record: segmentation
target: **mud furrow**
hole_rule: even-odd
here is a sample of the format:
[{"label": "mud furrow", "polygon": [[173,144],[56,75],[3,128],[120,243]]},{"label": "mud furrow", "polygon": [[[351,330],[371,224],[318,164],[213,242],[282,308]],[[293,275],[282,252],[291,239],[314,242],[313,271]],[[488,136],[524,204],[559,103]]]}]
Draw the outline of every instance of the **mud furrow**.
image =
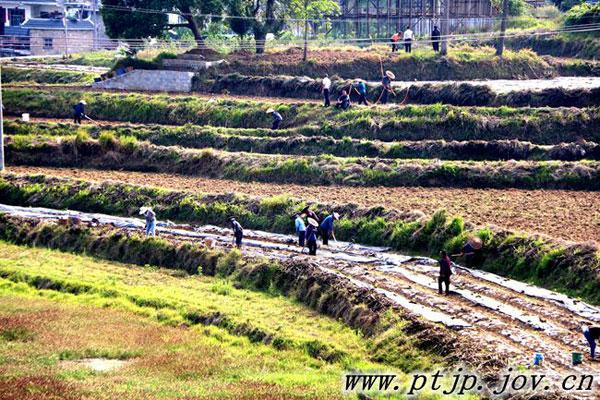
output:
[{"label": "mud furrow", "polygon": [[[578,332],[567,329],[569,317],[583,319],[547,301],[562,323],[557,323],[539,310],[545,302],[538,298],[533,299],[528,309],[529,297],[516,291],[512,293],[466,273],[454,281],[456,295],[440,296],[437,292],[437,285],[433,280],[436,274],[435,261],[429,259],[415,258],[392,253],[383,248],[333,242],[329,247],[320,249],[317,258],[301,254],[293,237],[257,231],[246,231],[244,250],[245,256],[269,258],[276,260],[288,260],[293,257],[300,257],[331,273],[345,278],[355,285],[372,289],[387,297],[400,307],[428,319],[444,323],[451,327],[462,328],[461,335],[477,343],[482,349],[508,357],[514,365],[530,365],[535,352],[542,352],[545,357],[544,370],[550,375],[569,371],[600,374],[600,365],[587,363],[578,367],[571,366],[569,360],[571,350],[586,351],[583,338]],[[232,247],[230,229],[212,226],[194,227],[160,223],[158,230],[160,236],[183,242],[203,242],[209,238],[217,247]],[[84,221],[90,221],[94,217],[99,218],[102,224],[112,224],[125,229],[141,230],[143,223],[141,219],[113,217],[100,214],[90,214],[43,209],[32,209],[4,206],[0,209],[18,215],[56,220],[71,215],[80,217]],[[517,298],[519,307],[512,301],[512,297]]]}]

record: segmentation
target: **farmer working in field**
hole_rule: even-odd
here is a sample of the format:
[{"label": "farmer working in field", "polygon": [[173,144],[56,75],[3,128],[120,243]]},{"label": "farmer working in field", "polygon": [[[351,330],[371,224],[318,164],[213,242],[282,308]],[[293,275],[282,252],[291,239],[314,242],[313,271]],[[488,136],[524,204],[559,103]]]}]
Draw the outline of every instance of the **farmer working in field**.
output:
[{"label": "farmer working in field", "polygon": [[363,104],[368,106],[369,104],[366,98],[367,94],[367,87],[364,81],[360,79],[357,79],[355,85],[353,85],[353,89],[359,96],[358,104]]},{"label": "farmer working in field", "polygon": [[590,347],[590,354],[593,361],[600,361],[595,358],[596,341],[600,340],[600,326],[597,325],[589,326],[586,321],[581,321],[582,331]]},{"label": "farmer working in field", "polygon": [[298,236],[299,245],[299,247],[300,245],[303,249],[305,245],[306,231],[306,227],[303,219],[303,215],[299,214],[295,214],[295,229]]},{"label": "farmer working in field", "polygon": [[146,237],[150,236],[150,235],[154,237],[155,236],[155,232],[156,218],[154,211],[149,207],[141,207],[139,213],[140,215],[144,215],[145,219],[145,233]]},{"label": "farmer working in field", "polygon": [[73,105],[74,113],[74,123],[77,124],[81,124],[82,118],[86,117],[85,112],[85,105],[87,105],[86,101],[84,100],[80,100],[74,107]]},{"label": "farmer working in field", "polygon": [[379,101],[381,104],[386,104],[388,100],[388,97],[389,93],[394,93],[391,87],[391,83],[394,78],[395,80],[395,76],[390,70],[386,71],[382,78],[382,92],[380,96]]},{"label": "farmer working in field", "polygon": [[434,28],[431,34],[432,47],[433,47],[434,52],[439,52],[439,47],[441,35],[441,33],[436,25]]},{"label": "farmer working in field", "polygon": [[319,225],[317,221],[309,216],[308,221],[308,226],[306,230],[306,236],[307,246],[309,250],[309,255],[316,255],[317,247],[317,233]]},{"label": "farmer working in field", "polygon": [[321,222],[320,228],[322,237],[323,245],[328,245],[329,238],[333,238],[337,242],[334,231],[334,221],[339,220],[339,214],[335,212],[327,217]]},{"label": "farmer working in field", "polygon": [[439,261],[440,268],[438,280],[438,288],[439,294],[442,294],[442,283],[446,284],[445,285],[445,294],[447,295],[449,294],[450,278],[452,274],[451,265],[451,261],[446,251],[441,251],[440,254],[441,257]]},{"label": "farmer working in field", "polygon": [[392,47],[391,45],[391,50],[392,52],[396,52],[398,48],[398,42],[401,38],[401,34],[400,32],[396,32],[392,35],[391,39]]},{"label": "farmer working in field", "polygon": [[314,211],[310,210],[310,205],[307,205],[301,212],[301,214],[303,214],[310,218],[314,219],[318,223],[320,222],[320,218],[318,216]]},{"label": "farmer working in field", "polygon": [[340,108],[343,110],[347,110],[350,106],[350,97],[347,92],[346,90],[342,90],[342,91],[339,97],[335,106],[336,108]]},{"label": "farmer working in field", "polygon": [[330,105],[330,97],[331,81],[327,74],[325,74],[325,76],[322,81],[322,89],[321,91],[324,97],[324,107],[329,107]]},{"label": "farmer working in field", "polygon": [[480,255],[480,251],[483,245],[482,240],[478,237],[473,237],[468,240],[459,254],[452,255],[452,257],[458,257],[465,256],[465,264],[467,267],[471,267],[475,265],[478,260]]},{"label": "farmer working in field", "polygon": [[272,130],[276,130],[279,128],[280,124],[283,119],[280,113],[279,113],[272,108],[267,109],[267,114],[271,114],[273,122],[272,125]]},{"label": "farmer working in field", "polygon": [[413,31],[412,31],[408,25],[403,35],[405,50],[406,53],[411,53],[412,47],[412,43],[414,35]]},{"label": "farmer working in field", "polygon": [[233,231],[235,242],[237,248],[241,248],[242,244],[243,234],[243,229],[241,225],[235,218],[236,217],[230,217],[230,220]]}]

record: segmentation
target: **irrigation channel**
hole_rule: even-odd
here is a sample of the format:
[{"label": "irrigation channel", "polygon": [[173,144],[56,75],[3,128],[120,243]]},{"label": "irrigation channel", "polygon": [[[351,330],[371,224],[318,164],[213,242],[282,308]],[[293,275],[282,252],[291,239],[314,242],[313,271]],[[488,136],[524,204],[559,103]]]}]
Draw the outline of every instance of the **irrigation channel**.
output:
[{"label": "irrigation channel", "polygon": [[[482,271],[469,269],[455,264],[456,273],[453,277],[450,296],[437,294],[438,263],[430,258],[406,256],[392,252],[386,248],[374,247],[345,242],[333,242],[326,248],[321,247],[316,257],[306,256],[295,242],[295,237],[259,231],[246,230],[243,251],[245,257],[266,257],[272,260],[285,260],[298,257],[312,263],[324,272],[341,277],[354,285],[372,290],[398,306],[429,321],[443,324],[450,329],[460,330],[462,339],[477,344],[482,350],[496,354],[513,366],[531,366],[535,352],[544,354],[542,370],[549,377],[565,376],[571,373],[595,374],[596,390],[600,376],[600,362],[587,361],[577,366],[571,366],[571,351],[579,351],[587,355],[588,349],[586,341],[580,331],[579,322],[584,319],[592,323],[600,323],[600,309],[558,293]],[[83,213],[74,211],[0,205],[0,213],[42,220],[76,220],[80,223],[107,225],[126,230],[142,231],[144,223],[143,219],[118,217],[102,214]],[[204,243],[223,248],[232,247],[232,230],[215,226],[190,226],[158,221],[156,235],[172,241]]]}]

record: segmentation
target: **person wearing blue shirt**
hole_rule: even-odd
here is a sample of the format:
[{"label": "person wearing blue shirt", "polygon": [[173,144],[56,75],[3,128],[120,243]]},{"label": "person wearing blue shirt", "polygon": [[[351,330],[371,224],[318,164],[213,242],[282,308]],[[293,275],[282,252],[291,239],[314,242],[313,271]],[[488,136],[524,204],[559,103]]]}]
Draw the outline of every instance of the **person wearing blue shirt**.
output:
[{"label": "person wearing blue shirt", "polygon": [[367,87],[364,81],[358,79],[355,84],[354,89],[359,96],[358,104],[363,104],[368,106],[369,104],[366,98],[367,94]]},{"label": "person wearing blue shirt", "polygon": [[350,106],[350,97],[346,91],[347,90],[342,90],[341,94],[338,98],[335,108],[340,108],[343,110],[347,110]]},{"label": "person wearing blue shirt", "polygon": [[85,105],[87,104],[85,100],[81,100],[81,101],[74,106],[73,105],[74,115],[74,123],[77,124],[81,124],[83,116],[84,118],[85,116]]},{"label": "person wearing blue shirt", "polygon": [[481,251],[483,244],[482,240],[478,237],[473,237],[468,240],[462,249],[461,253],[452,255],[452,257],[458,257],[465,256],[465,265],[468,267],[473,267],[479,262]]},{"label": "person wearing blue shirt", "polygon": [[303,219],[303,215],[297,214],[295,216],[295,229],[298,236],[298,240],[299,244],[302,248],[305,246],[306,228],[306,226]]},{"label": "person wearing blue shirt", "polygon": [[328,245],[329,238],[333,238],[336,241],[334,230],[334,221],[339,219],[339,214],[335,212],[328,216],[321,222],[320,229],[323,241],[323,245]]},{"label": "person wearing blue shirt", "polygon": [[280,113],[279,113],[272,108],[269,108],[267,111],[268,114],[271,114],[273,123],[272,124],[272,130],[277,130],[279,127],[283,119]]}]

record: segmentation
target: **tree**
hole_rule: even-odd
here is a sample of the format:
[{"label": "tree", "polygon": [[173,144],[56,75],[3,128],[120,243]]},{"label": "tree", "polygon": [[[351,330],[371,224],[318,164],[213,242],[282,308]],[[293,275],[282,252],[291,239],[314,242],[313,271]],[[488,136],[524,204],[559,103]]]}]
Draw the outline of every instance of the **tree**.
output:
[{"label": "tree", "polygon": [[[264,53],[266,38],[268,33],[278,34],[284,26],[284,11],[285,7],[281,0],[227,0],[230,1],[239,1],[241,4],[235,4],[236,15],[245,18],[229,18],[229,25],[239,36],[241,31],[245,33],[252,31],[255,40],[256,52],[258,54]],[[248,21],[243,24],[242,19]],[[244,28],[249,27],[247,32]]]},{"label": "tree", "polygon": [[324,16],[333,16],[339,14],[340,8],[338,2],[331,0],[291,0],[290,5],[291,15],[296,18],[304,22],[303,32],[304,44],[303,61],[307,61],[308,43],[308,19],[320,19]]},{"label": "tree", "polygon": [[[204,42],[200,28],[205,24],[206,18],[202,15],[218,15],[223,11],[223,6],[220,0],[103,0],[103,6],[101,12],[109,36],[115,38],[142,38],[150,36],[159,36],[168,29],[174,27],[186,27],[190,29],[198,46],[203,48]],[[166,12],[180,15],[185,22],[181,24],[169,24]],[[134,10],[139,9],[158,10],[153,13]],[[115,9],[107,6],[118,6],[126,9]]]},{"label": "tree", "polygon": [[253,23],[250,17],[248,10],[248,3],[243,0],[228,0],[228,12],[230,16],[227,21],[230,28],[235,33],[240,37],[240,41],[243,42],[244,36],[250,33]]},{"label": "tree", "polygon": [[503,7],[501,25],[500,30],[500,34],[496,48],[496,55],[502,58],[504,48],[505,40],[506,27],[509,10],[509,0],[503,0]]},{"label": "tree", "polygon": [[148,8],[152,6],[151,1],[143,0],[134,0],[130,1],[116,0],[103,0],[102,5],[101,14],[104,22],[107,35],[112,38],[135,39],[160,36],[163,32],[168,22],[167,14],[135,12],[131,10],[126,10],[111,8],[116,6],[121,7]]}]

